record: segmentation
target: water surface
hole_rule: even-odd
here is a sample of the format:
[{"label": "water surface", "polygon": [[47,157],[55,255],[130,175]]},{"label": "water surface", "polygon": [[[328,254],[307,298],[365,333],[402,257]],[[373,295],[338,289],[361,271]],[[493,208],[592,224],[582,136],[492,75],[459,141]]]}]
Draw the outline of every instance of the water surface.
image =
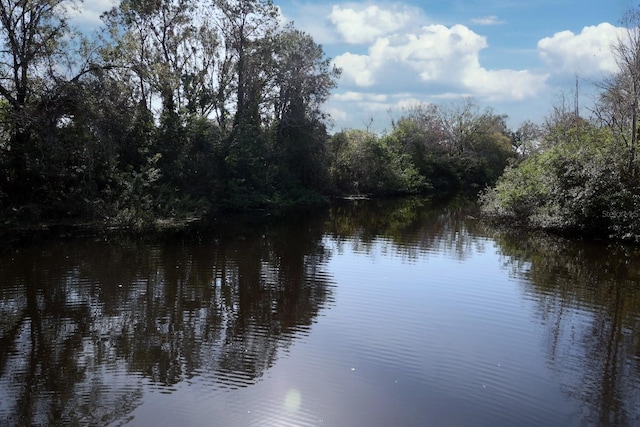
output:
[{"label": "water surface", "polygon": [[640,424],[640,250],[606,242],[574,241],[535,234],[498,232],[474,218],[474,205],[458,200],[443,204],[416,199],[397,201],[356,201],[339,203],[326,210],[284,218],[240,219],[220,222],[211,230],[155,239],[94,238],[62,239],[34,244],[0,255],[0,424],[16,425],[209,426],[291,425],[372,426],[631,426]]}]

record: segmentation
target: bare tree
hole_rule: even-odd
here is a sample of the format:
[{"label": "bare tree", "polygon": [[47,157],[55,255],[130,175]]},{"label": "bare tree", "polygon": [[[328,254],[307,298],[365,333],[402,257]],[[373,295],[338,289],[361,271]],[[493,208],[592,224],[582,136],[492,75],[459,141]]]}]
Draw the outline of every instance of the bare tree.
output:
[{"label": "bare tree", "polygon": [[520,155],[523,157],[527,157],[538,150],[540,148],[543,131],[539,125],[529,120],[525,120],[520,126],[511,136],[513,149]]},{"label": "bare tree", "polygon": [[481,142],[486,136],[507,135],[506,124],[505,125],[506,116],[496,114],[489,108],[483,109],[471,98],[464,98],[462,101],[448,105],[438,106],[437,111],[442,133],[444,137],[442,144],[448,147],[452,154],[462,155],[467,152],[474,152],[478,147]]},{"label": "bare tree", "polygon": [[627,149],[630,149],[632,145],[632,136],[635,134],[629,130],[633,128],[632,122],[633,100],[628,91],[627,88],[631,86],[629,74],[619,73],[612,76],[605,78],[600,85],[601,91],[592,111],[599,125],[608,127],[610,129],[617,140],[622,141]]},{"label": "bare tree", "polygon": [[575,101],[573,107],[568,93],[560,93],[558,98],[552,106],[550,113],[544,118],[544,122],[542,126],[543,138],[543,143],[541,148],[547,148],[567,142],[575,141],[578,135],[579,123],[581,120],[578,114]]},{"label": "bare tree", "polygon": [[619,37],[613,49],[620,71],[619,77],[613,80],[615,84],[605,91],[605,96],[616,97],[623,97],[610,101],[617,101],[617,105],[630,107],[631,127],[628,131],[631,135],[628,139],[628,170],[631,175],[635,177],[635,162],[638,140],[637,130],[638,120],[638,104],[640,96],[640,9],[633,9],[626,13],[622,21],[625,31]]}]

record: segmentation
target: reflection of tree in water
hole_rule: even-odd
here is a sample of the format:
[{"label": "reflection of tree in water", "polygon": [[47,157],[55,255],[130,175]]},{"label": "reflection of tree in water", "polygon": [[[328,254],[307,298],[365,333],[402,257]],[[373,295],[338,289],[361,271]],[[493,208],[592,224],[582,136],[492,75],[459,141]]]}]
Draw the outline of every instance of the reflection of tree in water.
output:
[{"label": "reflection of tree in water", "polygon": [[552,367],[559,372],[569,394],[580,401],[584,409],[585,420],[589,425],[616,426],[640,425],[640,337],[637,332],[640,328],[640,250],[614,244],[597,243],[590,244],[545,236],[532,236],[525,238],[521,235],[499,234],[496,239],[514,274],[524,279],[526,291],[537,303],[539,316],[549,328],[549,358]]},{"label": "reflection of tree in water", "polygon": [[328,279],[321,269],[326,257],[321,244],[322,229],[308,220],[290,220],[285,224],[258,222],[249,225],[225,224],[225,234],[198,236],[200,244],[189,238],[176,238],[162,244],[122,241],[115,243],[92,241],[47,244],[7,256],[0,261],[0,391],[4,401],[0,405],[0,418],[9,417],[11,423],[22,425],[78,424],[103,425],[125,417],[140,403],[145,384],[151,383],[167,388],[183,381],[201,381],[214,387],[238,387],[250,384],[277,360],[279,350],[307,331],[321,309],[329,302]]},{"label": "reflection of tree in water", "polygon": [[[62,246],[50,245],[45,248],[39,248],[5,257],[0,264],[0,275],[3,281],[0,291],[0,393],[3,397],[0,416],[10,425],[51,425],[53,420],[60,424],[73,425],[82,422],[86,424],[100,424],[131,410],[140,394],[129,393],[125,388],[106,390],[102,380],[90,372],[99,362],[99,353],[86,352],[94,347],[89,340],[92,334],[92,310],[97,304],[96,295],[91,286],[80,286],[80,265],[69,264],[72,254],[65,252]],[[89,395],[114,408],[107,413],[89,407],[79,398],[80,394]]]},{"label": "reflection of tree in water", "polygon": [[460,198],[438,202],[422,198],[408,198],[397,200],[362,200],[348,201],[333,205],[327,227],[327,232],[339,245],[350,244],[357,251],[367,252],[372,249],[374,242],[384,240],[390,242],[398,255],[414,260],[428,252],[434,252],[451,254],[461,260],[465,259],[473,250],[483,251],[483,241],[475,236],[474,230],[477,224],[473,217],[477,211],[477,205],[470,198]]}]

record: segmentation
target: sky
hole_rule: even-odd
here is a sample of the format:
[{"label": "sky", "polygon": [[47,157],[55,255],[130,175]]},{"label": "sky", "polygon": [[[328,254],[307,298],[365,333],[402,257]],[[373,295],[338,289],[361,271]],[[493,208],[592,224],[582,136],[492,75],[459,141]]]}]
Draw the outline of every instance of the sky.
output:
[{"label": "sky", "polygon": [[[507,123],[514,131],[525,119],[540,123],[564,97],[573,103],[577,79],[581,114],[586,115],[597,94],[597,83],[618,70],[611,48],[623,30],[621,23],[624,13],[639,5],[632,0],[520,0],[330,1],[274,0],[287,21],[293,21],[296,28],[308,32],[343,73],[324,109],[332,116],[333,131],[354,128],[383,132],[390,129],[391,118],[420,103],[450,104],[469,96],[480,106],[508,116]],[[77,20],[82,25],[99,24],[99,13],[113,6],[114,0],[84,0],[84,11]]]}]

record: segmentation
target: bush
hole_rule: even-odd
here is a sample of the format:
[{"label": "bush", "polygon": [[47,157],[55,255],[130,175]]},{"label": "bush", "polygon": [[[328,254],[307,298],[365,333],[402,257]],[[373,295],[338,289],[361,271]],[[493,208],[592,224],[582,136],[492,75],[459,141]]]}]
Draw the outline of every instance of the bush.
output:
[{"label": "bush", "polygon": [[626,163],[618,148],[611,139],[607,131],[591,129],[578,140],[557,145],[540,154],[533,155],[514,167],[507,169],[494,188],[486,190],[480,197],[481,209],[485,215],[509,220],[531,227],[586,234],[637,240],[640,232],[638,208],[640,204],[640,193],[637,181],[628,179],[625,174]]}]

